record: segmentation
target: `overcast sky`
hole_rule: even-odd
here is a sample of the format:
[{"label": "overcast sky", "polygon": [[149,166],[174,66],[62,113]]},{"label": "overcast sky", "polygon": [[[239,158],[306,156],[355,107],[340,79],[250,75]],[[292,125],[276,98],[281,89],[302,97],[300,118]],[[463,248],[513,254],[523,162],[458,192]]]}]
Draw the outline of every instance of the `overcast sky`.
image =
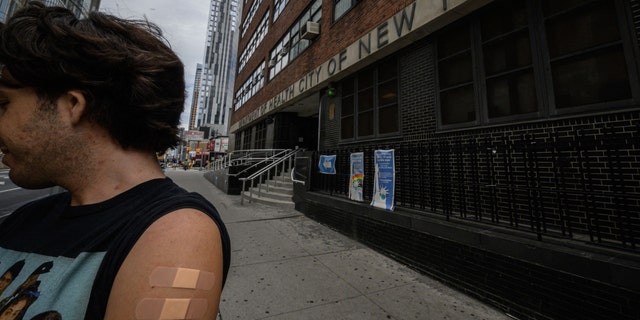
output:
[{"label": "overcast sky", "polygon": [[123,18],[140,18],[145,17],[150,21],[156,24],[161,28],[172,47],[182,60],[185,66],[185,79],[188,95],[185,105],[185,111],[182,116],[182,126],[187,127],[188,125],[195,73],[197,63],[202,63],[205,45],[205,40],[210,0],[183,0],[179,1],[171,0],[101,0],[100,10]]}]

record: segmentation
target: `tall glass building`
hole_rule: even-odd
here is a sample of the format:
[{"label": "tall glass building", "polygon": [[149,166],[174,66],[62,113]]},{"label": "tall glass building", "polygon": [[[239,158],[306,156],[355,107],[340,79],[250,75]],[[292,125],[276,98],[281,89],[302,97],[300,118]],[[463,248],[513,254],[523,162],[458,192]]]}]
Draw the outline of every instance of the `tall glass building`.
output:
[{"label": "tall glass building", "polygon": [[[48,6],[63,6],[73,11],[76,16],[81,17],[85,16],[89,12],[98,10],[100,4],[100,0],[42,0],[41,2]],[[22,6],[28,2],[28,0],[0,0],[0,22],[4,22],[7,18]]]},{"label": "tall glass building", "polygon": [[211,0],[203,67],[201,86],[202,86],[200,108],[203,114],[198,114],[197,124],[201,130],[210,135],[206,138],[227,134],[229,111],[233,101],[233,88],[236,65],[237,37],[237,25],[239,10],[238,0]]},{"label": "tall glass building", "polygon": [[194,85],[192,97],[192,101],[189,124],[189,130],[193,130],[197,129],[196,124],[197,116],[199,113],[198,106],[201,100],[200,95],[202,84],[202,71],[203,67],[202,64],[198,63],[196,69],[196,73],[194,81]]}]

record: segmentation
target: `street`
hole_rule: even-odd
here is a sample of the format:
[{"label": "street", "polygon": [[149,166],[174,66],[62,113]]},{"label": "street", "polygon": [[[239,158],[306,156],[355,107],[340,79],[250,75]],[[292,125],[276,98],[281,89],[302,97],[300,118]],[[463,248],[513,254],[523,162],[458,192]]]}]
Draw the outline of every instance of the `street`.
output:
[{"label": "street", "polygon": [[21,188],[16,185],[8,177],[9,169],[0,169],[0,221],[1,221],[12,212],[21,206],[33,200],[44,197],[55,192],[56,188],[50,188],[35,190],[29,190]]}]

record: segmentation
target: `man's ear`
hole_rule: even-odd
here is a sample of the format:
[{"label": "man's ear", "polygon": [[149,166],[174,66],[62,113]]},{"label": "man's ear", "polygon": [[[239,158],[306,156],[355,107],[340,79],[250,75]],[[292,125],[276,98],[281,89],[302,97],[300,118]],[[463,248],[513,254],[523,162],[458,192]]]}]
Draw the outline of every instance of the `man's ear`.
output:
[{"label": "man's ear", "polygon": [[70,118],[71,123],[75,125],[80,121],[84,114],[86,109],[86,100],[85,96],[83,92],[79,90],[68,90],[61,98],[65,100],[63,101],[65,106],[66,106],[65,110]]}]

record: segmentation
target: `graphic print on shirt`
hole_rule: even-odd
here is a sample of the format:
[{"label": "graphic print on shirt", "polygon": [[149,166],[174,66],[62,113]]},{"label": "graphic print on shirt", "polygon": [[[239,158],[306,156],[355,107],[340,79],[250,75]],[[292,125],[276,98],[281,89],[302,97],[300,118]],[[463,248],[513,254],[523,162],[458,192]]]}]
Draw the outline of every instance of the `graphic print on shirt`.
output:
[{"label": "graphic print on shirt", "polygon": [[[29,277],[13,291],[14,292],[0,301],[0,320],[9,320],[22,319],[31,304],[40,297],[38,289],[41,282],[38,279],[41,274],[49,272],[53,265],[53,261],[49,261],[42,264],[29,275]],[[13,265],[10,269],[15,268],[19,264],[23,265],[25,260],[20,260]],[[8,269],[5,274],[10,271]]]},{"label": "graphic print on shirt", "polygon": [[0,320],[79,319],[84,318],[93,282],[105,253],[80,253],[77,258],[59,257],[53,257],[30,253],[26,253],[0,248],[0,272],[4,272],[0,278]]}]

